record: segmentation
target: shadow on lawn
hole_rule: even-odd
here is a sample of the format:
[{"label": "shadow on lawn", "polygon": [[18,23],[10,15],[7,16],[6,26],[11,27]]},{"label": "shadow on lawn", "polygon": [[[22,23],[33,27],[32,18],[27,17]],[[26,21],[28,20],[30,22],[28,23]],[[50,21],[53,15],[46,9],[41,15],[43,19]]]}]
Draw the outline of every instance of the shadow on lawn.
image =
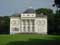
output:
[{"label": "shadow on lawn", "polygon": [[38,39],[29,39],[29,41],[14,41],[7,44],[8,45],[60,45],[60,41],[56,40],[50,40]]}]

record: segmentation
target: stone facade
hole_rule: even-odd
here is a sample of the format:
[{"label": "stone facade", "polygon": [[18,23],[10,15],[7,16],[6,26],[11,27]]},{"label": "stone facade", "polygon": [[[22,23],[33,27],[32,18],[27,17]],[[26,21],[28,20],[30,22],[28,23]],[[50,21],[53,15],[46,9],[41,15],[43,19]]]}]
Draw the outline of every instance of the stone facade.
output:
[{"label": "stone facade", "polygon": [[47,16],[45,15],[39,14],[40,16],[36,16],[39,15],[35,13],[32,13],[28,12],[30,13],[21,13],[20,16],[14,16],[10,17],[10,34],[23,33],[32,33],[43,34],[47,34]]}]

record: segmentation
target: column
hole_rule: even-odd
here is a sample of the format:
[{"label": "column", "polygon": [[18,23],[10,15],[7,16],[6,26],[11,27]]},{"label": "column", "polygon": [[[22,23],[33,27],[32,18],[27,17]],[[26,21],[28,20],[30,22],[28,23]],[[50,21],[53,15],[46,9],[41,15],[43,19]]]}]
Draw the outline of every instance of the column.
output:
[{"label": "column", "polygon": [[26,19],[25,24],[26,24],[25,27],[26,32],[28,32],[28,21]]},{"label": "column", "polygon": [[32,20],[30,20],[30,32],[32,32]]},{"label": "column", "polygon": [[34,18],[32,21],[32,32],[34,32]]},{"label": "column", "polygon": [[25,21],[24,19],[24,25],[23,29],[24,27],[24,32],[26,32],[25,25],[26,27]]},{"label": "column", "polygon": [[21,24],[21,32],[24,32],[24,23],[22,19]]},{"label": "column", "polygon": [[30,20],[28,20],[28,32],[30,32]]}]

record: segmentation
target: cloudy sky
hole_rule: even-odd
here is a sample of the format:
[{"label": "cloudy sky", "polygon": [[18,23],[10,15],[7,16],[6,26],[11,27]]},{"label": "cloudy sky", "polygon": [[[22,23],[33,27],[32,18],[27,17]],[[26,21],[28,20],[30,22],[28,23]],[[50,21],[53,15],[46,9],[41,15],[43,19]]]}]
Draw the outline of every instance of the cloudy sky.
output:
[{"label": "cloudy sky", "polygon": [[32,6],[34,9],[39,8],[50,8],[54,10],[57,8],[51,6],[53,5],[51,4],[55,3],[53,1],[55,0],[31,0],[33,1],[29,0],[0,0],[0,16],[9,15],[11,15],[15,13],[19,13],[22,12],[30,6]]}]

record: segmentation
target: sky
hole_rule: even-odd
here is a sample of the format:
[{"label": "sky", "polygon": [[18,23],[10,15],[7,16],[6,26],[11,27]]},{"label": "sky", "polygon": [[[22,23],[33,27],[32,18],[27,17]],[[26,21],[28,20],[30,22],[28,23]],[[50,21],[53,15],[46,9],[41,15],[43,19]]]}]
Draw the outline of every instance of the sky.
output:
[{"label": "sky", "polygon": [[54,0],[0,0],[0,16],[7,16],[5,15],[9,16],[16,13],[20,13],[27,9],[28,8],[30,7],[28,6],[33,6],[31,7],[35,9],[40,8],[50,8],[54,10],[57,8],[53,7],[52,6],[53,2],[54,4]]}]

